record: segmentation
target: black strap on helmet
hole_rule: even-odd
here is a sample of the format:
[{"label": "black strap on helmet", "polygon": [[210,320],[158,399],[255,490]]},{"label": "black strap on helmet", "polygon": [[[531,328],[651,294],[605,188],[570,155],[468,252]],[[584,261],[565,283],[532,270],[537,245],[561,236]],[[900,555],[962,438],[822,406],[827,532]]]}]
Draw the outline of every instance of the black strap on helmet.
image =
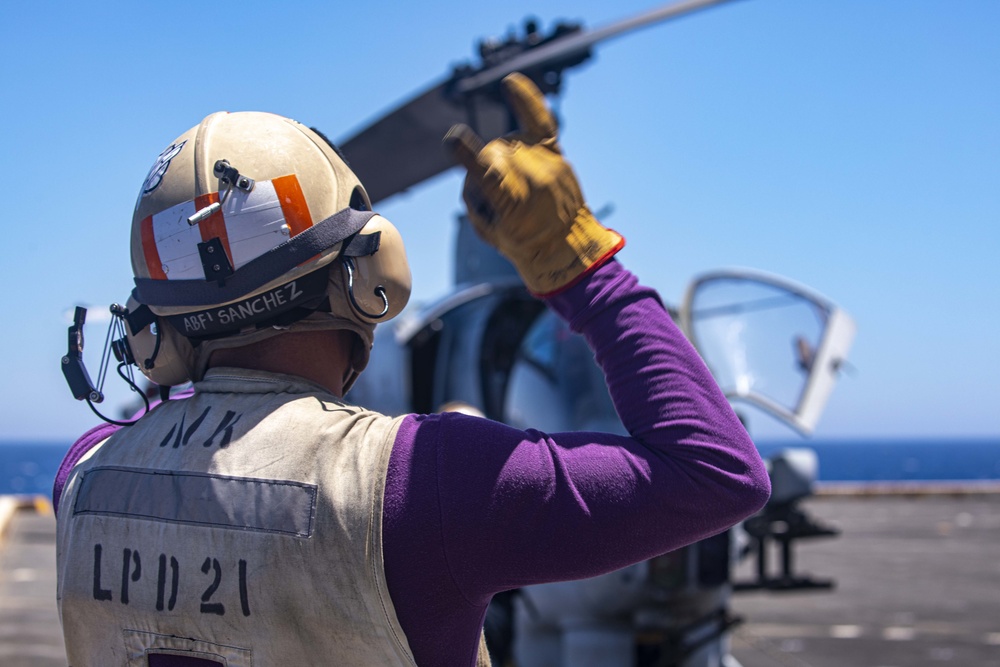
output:
[{"label": "black strap on helmet", "polygon": [[204,340],[225,336],[254,327],[259,328],[275,325],[286,326],[322,308],[325,303],[330,266],[326,266],[274,288],[232,303],[186,313],[164,317],[181,334],[194,340]]},{"label": "black strap on helmet", "polygon": [[[151,306],[171,307],[186,306],[190,307],[211,306],[235,300],[278,278],[317,255],[357,234],[376,213],[347,208],[316,224],[249,262],[221,280],[186,279],[182,280],[165,280],[133,278],[136,285],[132,295],[141,303]],[[365,252],[367,248],[353,249],[359,255],[373,253]],[[374,245],[377,251],[378,239],[363,242]]]}]

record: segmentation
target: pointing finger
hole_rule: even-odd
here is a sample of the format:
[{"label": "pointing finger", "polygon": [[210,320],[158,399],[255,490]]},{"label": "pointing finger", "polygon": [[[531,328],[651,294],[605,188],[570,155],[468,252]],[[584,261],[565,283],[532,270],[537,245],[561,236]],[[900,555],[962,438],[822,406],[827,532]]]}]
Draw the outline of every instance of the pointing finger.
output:
[{"label": "pointing finger", "polygon": [[480,154],[484,146],[484,142],[471,128],[463,124],[455,124],[448,132],[443,139],[444,145],[458,163],[465,167],[468,172],[479,178],[485,173],[487,166],[481,163]]},{"label": "pointing finger", "polygon": [[557,136],[557,124],[553,115],[546,102],[544,96],[534,83],[527,77],[522,74],[515,72],[504,78],[502,84],[506,99],[519,123],[522,131],[528,140],[536,143],[546,140],[555,140]]}]

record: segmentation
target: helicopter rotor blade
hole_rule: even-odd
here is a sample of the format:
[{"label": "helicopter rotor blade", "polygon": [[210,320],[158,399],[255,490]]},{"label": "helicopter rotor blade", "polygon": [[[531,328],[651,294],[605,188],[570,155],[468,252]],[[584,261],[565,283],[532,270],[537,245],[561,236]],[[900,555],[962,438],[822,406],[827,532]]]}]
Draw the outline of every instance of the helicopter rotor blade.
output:
[{"label": "helicopter rotor blade", "polygon": [[373,203],[409,188],[454,166],[454,162],[441,144],[444,136],[455,123],[465,123],[485,137],[494,138],[509,131],[509,113],[499,98],[480,95],[468,96],[464,101],[448,93],[453,82],[448,80],[429,89],[339,145],[353,170],[365,187]]},{"label": "helicopter rotor blade", "polygon": [[[441,145],[442,138],[455,123],[464,123],[470,126],[487,142],[514,129],[513,120],[500,95],[499,83],[504,76],[515,71],[525,72],[544,92],[558,91],[561,72],[586,61],[594,44],[633,30],[728,2],[733,0],[683,0],[592,31],[575,30],[557,36],[550,41],[533,46],[477,73],[467,73],[472,69],[456,70],[450,78],[419,95],[339,144],[351,167],[365,187],[373,203],[405,190],[454,166],[454,162]],[[555,74],[555,84],[545,80]]]},{"label": "helicopter rotor blade", "polygon": [[457,93],[469,93],[496,82],[511,73],[543,66],[547,61],[561,59],[576,54],[584,54],[595,44],[643,27],[676,18],[701,10],[732,1],[733,0],[683,0],[601,28],[570,35],[562,39],[526,52],[491,69],[461,80],[457,83],[455,88]]}]

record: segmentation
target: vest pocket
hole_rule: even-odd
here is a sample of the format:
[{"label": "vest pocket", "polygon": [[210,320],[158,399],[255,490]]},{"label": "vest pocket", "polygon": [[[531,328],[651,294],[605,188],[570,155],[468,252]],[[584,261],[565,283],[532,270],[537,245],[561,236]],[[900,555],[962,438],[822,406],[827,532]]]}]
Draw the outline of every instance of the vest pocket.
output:
[{"label": "vest pocket", "polygon": [[133,630],[124,630],[125,647],[128,657],[128,667],[252,667],[252,653],[250,649],[212,643],[207,641]]},{"label": "vest pocket", "polygon": [[172,653],[150,653],[147,655],[148,663],[148,667],[226,667],[223,663],[215,660],[187,655],[180,655]]}]

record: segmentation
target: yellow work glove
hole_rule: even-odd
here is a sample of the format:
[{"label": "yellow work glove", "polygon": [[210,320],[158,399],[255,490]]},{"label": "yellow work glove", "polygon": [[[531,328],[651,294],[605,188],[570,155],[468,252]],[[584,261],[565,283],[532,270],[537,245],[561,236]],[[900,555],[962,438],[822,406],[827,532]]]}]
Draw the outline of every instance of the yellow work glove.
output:
[{"label": "yellow work glove", "polygon": [[466,125],[454,125],[445,138],[445,144],[468,171],[463,194],[470,218],[478,234],[512,262],[530,291],[539,296],[551,296],[572,285],[583,276],[609,260],[625,244],[622,236],[600,224],[587,207],[574,172],[563,156],[557,142],[557,124],[540,91],[526,76],[514,72],[503,80],[502,89],[522,131],[485,143]]}]

